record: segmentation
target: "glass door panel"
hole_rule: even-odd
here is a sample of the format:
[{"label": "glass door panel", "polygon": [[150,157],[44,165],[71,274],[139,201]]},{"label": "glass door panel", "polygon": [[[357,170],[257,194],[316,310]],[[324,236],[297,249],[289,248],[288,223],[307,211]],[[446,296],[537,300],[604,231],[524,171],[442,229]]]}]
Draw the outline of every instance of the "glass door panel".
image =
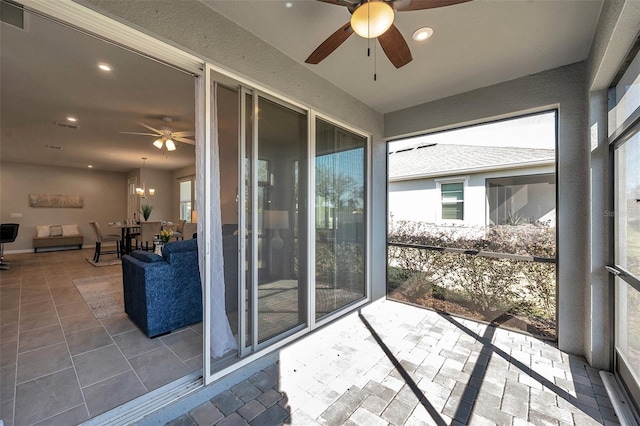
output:
[{"label": "glass door panel", "polygon": [[257,231],[253,253],[256,258],[253,268],[257,268],[258,273],[253,275],[254,305],[257,309],[254,327],[258,332],[253,345],[260,344],[307,323],[307,172],[297,169],[307,162],[308,146],[307,114],[279,104],[263,97],[258,97],[257,139],[253,152],[253,188],[255,192],[253,200],[253,217]]},{"label": "glass door panel", "polygon": [[365,209],[366,179],[366,138],[352,133],[325,121],[318,119],[316,123],[315,192],[315,258],[316,262],[315,309],[316,319],[320,318],[365,297],[366,213]]}]

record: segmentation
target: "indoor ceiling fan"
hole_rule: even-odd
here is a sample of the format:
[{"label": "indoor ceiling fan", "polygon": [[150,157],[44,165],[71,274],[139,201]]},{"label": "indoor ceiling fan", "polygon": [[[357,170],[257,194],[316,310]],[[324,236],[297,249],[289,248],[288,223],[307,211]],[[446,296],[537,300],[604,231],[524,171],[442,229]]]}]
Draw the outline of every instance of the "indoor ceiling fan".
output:
[{"label": "indoor ceiling fan", "polygon": [[194,131],[181,131],[175,132],[166,127],[174,120],[170,117],[164,116],[160,119],[167,125],[164,129],[157,129],[141,122],[136,123],[155,133],[124,132],[119,133],[126,134],[148,136],[152,136],[156,138],[153,144],[155,147],[165,152],[168,151],[175,151],[177,148],[175,142],[176,141],[192,145],[195,145],[195,140],[187,138],[187,136],[194,136]]},{"label": "indoor ceiling fan", "polygon": [[317,64],[323,60],[343,43],[354,32],[364,38],[377,38],[384,52],[394,66],[399,68],[409,63],[413,59],[408,45],[401,33],[393,23],[394,19],[394,10],[399,12],[421,10],[443,7],[471,1],[472,0],[317,0],[322,2],[347,7],[352,16],[350,21],[344,25],[325,40],[304,62],[311,64]]}]

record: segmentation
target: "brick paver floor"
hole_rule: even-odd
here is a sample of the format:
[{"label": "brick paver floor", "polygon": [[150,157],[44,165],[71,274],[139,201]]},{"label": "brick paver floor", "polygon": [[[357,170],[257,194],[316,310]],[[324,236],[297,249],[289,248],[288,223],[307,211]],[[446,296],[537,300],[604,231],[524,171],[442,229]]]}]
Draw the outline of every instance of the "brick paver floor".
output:
[{"label": "brick paver floor", "polygon": [[311,426],[316,425],[578,425],[604,424],[617,425],[618,421],[597,370],[589,367],[584,358],[562,352],[551,343],[518,333],[390,301],[384,301],[347,316],[283,349],[278,362],[169,423],[173,425],[244,425],[265,426],[287,424]]}]

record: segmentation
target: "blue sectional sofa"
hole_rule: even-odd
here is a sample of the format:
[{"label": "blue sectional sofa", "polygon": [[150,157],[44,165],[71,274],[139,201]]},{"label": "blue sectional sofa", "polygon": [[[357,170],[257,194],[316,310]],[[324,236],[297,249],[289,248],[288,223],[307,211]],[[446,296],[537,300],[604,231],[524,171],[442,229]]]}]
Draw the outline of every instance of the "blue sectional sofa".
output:
[{"label": "blue sectional sofa", "polygon": [[122,257],[122,261],[125,311],[136,325],[149,337],[155,337],[185,326],[202,321],[203,316],[202,303],[202,293],[198,262],[197,239],[170,242],[164,245],[162,257],[150,252],[136,251]]}]

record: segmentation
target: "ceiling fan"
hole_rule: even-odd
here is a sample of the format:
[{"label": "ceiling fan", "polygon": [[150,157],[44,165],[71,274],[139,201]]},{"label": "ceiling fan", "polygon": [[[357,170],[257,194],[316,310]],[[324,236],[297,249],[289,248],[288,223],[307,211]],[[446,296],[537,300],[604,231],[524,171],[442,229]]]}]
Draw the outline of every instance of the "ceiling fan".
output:
[{"label": "ceiling fan", "polygon": [[388,58],[395,67],[399,68],[409,63],[413,59],[408,45],[401,33],[393,23],[394,17],[394,10],[399,12],[421,10],[443,7],[471,1],[472,0],[317,0],[322,2],[347,7],[352,16],[350,21],[344,25],[325,40],[304,62],[311,64],[317,64],[323,60],[343,43],[354,32],[365,38],[377,38],[383,50]]},{"label": "ceiling fan", "polygon": [[169,151],[175,151],[177,148],[175,142],[176,141],[192,145],[195,145],[195,140],[187,138],[187,136],[194,136],[194,131],[183,131],[175,132],[166,127],[174,120],[170,117],[164,116],[160,119],[168,125],[163,129],[157,129],[141,122],[136,123],[150,130],[155,133],[124,132],[119,132],[123,134],[150,136],[157,138],[153,143],[154,146],[164,152]]}]

